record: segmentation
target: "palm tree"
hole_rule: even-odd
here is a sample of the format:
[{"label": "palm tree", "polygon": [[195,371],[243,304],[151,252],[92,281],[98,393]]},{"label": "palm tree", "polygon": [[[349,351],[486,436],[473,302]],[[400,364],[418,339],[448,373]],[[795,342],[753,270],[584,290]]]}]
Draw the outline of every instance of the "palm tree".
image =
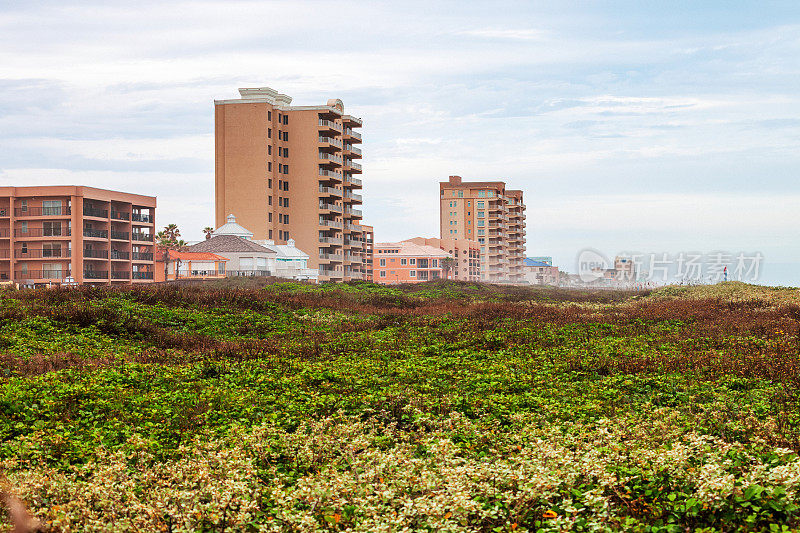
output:
[{"label": "palm tree", "polygon": [[205,238],[206,240],[210,239],[214,230],[212,227],[208,227],[208,226],[203,229],[203,233],[205,234]]},{"label": "palm tree", "polygon": [[[156,234],[156,242],[159,249],[161,249],[165,272],[165,281],[168,277],[169,250],[179,250],[185,247],[187,243],[183,240],[179,239],[180,235],[180,231],[177,225],[173,223],[164,227],[164,229]],[[176,262],[176,280],[178,276],[177,272],[180,262],[178,259]]]},{"label": "palm tree", "polygon": [[441,265],[444,275],[445,279],[449,279],[449,273],[454,269],[457,264],[457,260],[452,257],[446,257],[441,259]]}]

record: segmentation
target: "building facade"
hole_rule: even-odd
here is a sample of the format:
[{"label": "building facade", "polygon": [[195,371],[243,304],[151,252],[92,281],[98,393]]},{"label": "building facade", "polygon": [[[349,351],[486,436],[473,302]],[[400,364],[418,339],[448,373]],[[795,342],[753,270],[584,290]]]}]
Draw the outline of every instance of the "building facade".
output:
[{"label": "building facade", "polygon": [[27,186],[23,187],[0,187],[0,281],[10,281],[27,286],[37,286],[71,284],[119,284],[152,282],[154,278],[154,237],[156,198],[134,194],[80,186]]},{"label": "building facade", "polygon": [[374,243],[374,228],[370,225],[362,225],[364,235],[363,235],[365,243],[365,254],[363,259],[365,274],[364,280],[369,281],[374,281],[373,276]]},{"label": "building facade", "polygon": [[226,277],[226,265],[229,259],[210,252],[194,252],[158,249],[156,255],[155,280],[159,282],[179,280],[195,280],[218,279]]},{"label": "building facade", "polygon": [[524,283],[523,263],[525,246],[525,208],[522,190],[507,190],[503,181],[465,182],[458,176],[450,176],[448,182],[440,182],[440,238],[445,239],[464,239],[477,241],[480,246],[480,277],[482,281],[501,283]]},{"label": "building facade", "polygon": [[387,284],[414,283],[429,281],[444,278],[442,260],[451,256],[439,248],[405,241],[394,243],[374,243],[373,278],[376,283]]},{"label": "building facade", "polygon": [[477,241],[468,239],[434,238],[428,238],[416,237],[403,242],[410,242],[421,245],[431,246],[445,251],[455,259],[455,263],[450,271],[446,273],[446,278],[463,281],[481,281],[481,264],[480,245]]},{"label": "building facade", "polygon": [[366,246],[362,224],[361,165],[361,134],[355,130],[363,125],[361,119],[345,114],[342,100],[333,99],[320,106],[290,106],[291,98],[268,88],[239,89],[240,99],[215,101],[215,214],[217,226],[223,225],[227,215],[233,213],[242,225],[253,231],[255,240],[272,240],[281,245],[294,238],[298,247],[309,254],[309,267],[317,269],[320,281],[344,281],[365,278]]},{"label": "building facade", "polygon": [[525,258],[523,262],[523,271],[525,275],[524,279],[528,283],[534,285],[559,285],[559,272],[558,267],[552,265],[552,260],[548,261],[542,261],[535,258]]}]

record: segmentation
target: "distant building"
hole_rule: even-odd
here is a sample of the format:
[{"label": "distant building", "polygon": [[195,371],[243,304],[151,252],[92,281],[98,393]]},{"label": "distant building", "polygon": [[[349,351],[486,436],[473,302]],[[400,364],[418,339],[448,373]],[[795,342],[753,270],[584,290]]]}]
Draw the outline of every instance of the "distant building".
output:
[{"label": "distant building", "polygon": [[172,281],[182,279],[193,279],[198,280],[222,278],[226,276],[226,265],[228,259],[213,253],[169,250],[158,250],[156,257],[155,281]]},{"label": "distant building", "polygon": [[365,250],[363,259],[364,269],[364,279],[368,281],[374,281],[373,276],[374,245],[374,228],[370,225],[362,225],[364,237]]},{"label": "distant building", "polygon": [[465,281],[481,281],[481,258],[480,249],[481,245],[476,240],[445,238],[428,238],[416,237],[402,242],[410,242],[415,244],[431,246],[445,251],[455,259],[455,265],[451,272],[447,273],[447,277],[451,279]]},{"label": "distant building", "polygon": [[523,262],[525,247],[525,209],[522,190],[508,190],[503,181],[463,182],[461,176],[450,176],[447,182],[440,182],[440,238],[447,238],[475,240],[481,245],[481,280],[491,282],[504,282],[519,283],[524,281]]},{"label": "distant building", "polygon": [[428,281],[443,278],[442,259],[453,256],[436,247],[417,244],[405,241],[394,243],[375,243],[373,278],[376,283],[388,284],[413,283]]},{"label": "distant building", "polygon": [[276,267],[277,250],[240,237],[235,235],[217,235],[186,248],[189,252],[207,252],[222,255],[229,259],[226,268],[226,276],[270,276],[275,275]]},{"label": "distant building", "polygon": [[530,284],[535,285],[559,285],[559,272],[558,267],[552,266],[552,258],[549,262],[536,260],[533,258],[525,258],[523,264],[523,269],[525,273],[525,281]]},{"label": "distant building", "polygon": [[361,207],[362,201],[361,133],[362,119],[344,113],[344,103],[338,99],[331,99],[321,105],[293,106],[291,97],[267,87],[238,89],[240,98],[215,101],[215,223],[222,226],[228,213],[235,213],[242,224],[254,232],[252,238],[286,244],[290,238],[309,255],[308,266],[317,270],[322,281],[346,281],[364,278],[364,244]]},{"label": "distant building", "polygon": [[81,186],[24,186],[20,187],[0,187],[0,282],[13,282],[27,286],[90,284],[109,285],[152,282],[154,278],[154,231],[156,201],[155,197]]},{"label": "distant building", "polygon": [[279,277],[316,282],[318,279],[318,271],[315,269],[309,269],[308,266],[309,255],[296,247],[293,239],[289,239],[286,245],[279,245],[269,242],[258,242],[266,247],[277,250],[277,255],[275,259],[275,275]]}]

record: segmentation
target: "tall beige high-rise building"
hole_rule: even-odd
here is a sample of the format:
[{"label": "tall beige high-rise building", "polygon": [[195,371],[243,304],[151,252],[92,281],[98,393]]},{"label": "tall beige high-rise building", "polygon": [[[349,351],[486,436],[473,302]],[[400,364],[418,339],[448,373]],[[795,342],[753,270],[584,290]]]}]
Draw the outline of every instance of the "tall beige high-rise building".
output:
[{"label": "tall beige high-rise building", "polygon": [[524,282],[523,262],[525,253],[525,209],[522,190],[507,190],[503,181],[463,182],[461,176],[450,176],[448,182],[440,182],[440,235],[442,239],[465,239],[477,241],[480,246],[480,266],[481,280],[491,282]]},{"label": "tall beige high-rise building", "polygon": [[215,101],[215,216],[217,228],[225,223],[227,215],[234,214],[238,223],[253,232],[253,240],[268,239],[280,244],[294,238],[297,247],[309,254],[309,268],[318,268],[320,281],[344,281],[364,278],[366,274],[367,248],[362,221],[361,165],[356,161],[361,158],[361,134],[354,129],[362,126],[362,119],[345,114],[342,100],[332,98],[323,106],[291,106],[291,97],[266,88],[239,89],[240,99]]}]

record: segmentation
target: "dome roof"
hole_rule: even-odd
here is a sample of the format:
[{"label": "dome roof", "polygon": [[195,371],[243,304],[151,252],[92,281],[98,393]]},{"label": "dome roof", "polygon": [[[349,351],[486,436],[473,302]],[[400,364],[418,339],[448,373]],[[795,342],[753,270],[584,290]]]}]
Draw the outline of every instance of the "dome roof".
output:
[{"label": "dome roof", "polygon": [[249,240],[253,238],[253,233],[236,223],[236,217],[232,214],[227,215],[227,222],[212,233],[212,236],[231,235],[240,237]]}]

